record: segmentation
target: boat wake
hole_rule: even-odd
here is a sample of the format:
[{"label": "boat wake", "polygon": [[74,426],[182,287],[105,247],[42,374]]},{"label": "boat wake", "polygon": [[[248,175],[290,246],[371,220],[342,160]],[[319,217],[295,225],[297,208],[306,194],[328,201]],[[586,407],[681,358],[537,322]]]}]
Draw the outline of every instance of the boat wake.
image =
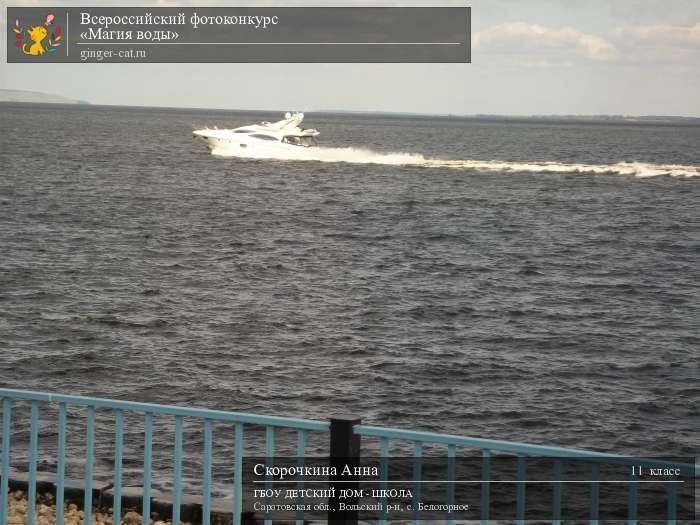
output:
[{"label": "boat wake", "polygon": [[[361,164],[375,164],[401,166],[412,166],[428,168],[446,168],[465,171],[484,172],[528,173],[553,173],[614,174],[641,177],[669,176],[678,177],[700,177],[700,166],[667,164],[658,164],[638,162],[623,162],[612,164],[587,164],[534,161],[530,162],[490,160],[451,160],[426,157],[420,154],[395,152],[385,153],[373,151],[368,149],[346,148],[316,147],[312,148],[290,148],[289,152],[279,153],[274,155],[246,152],[245,158],[285,160],[301,160],[327,162],[341,162]],[[241,157],[241,152],[232,146],[221,146],[213,149],[211,154],[227,157]]]}]

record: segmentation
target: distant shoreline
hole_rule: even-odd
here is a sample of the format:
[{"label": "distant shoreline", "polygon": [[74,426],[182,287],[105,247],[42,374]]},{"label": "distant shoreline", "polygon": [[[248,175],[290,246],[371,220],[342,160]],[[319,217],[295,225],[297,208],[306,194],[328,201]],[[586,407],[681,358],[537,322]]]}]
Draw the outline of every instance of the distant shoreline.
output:
[{"label": "distant shoreline", "polygon": [[[647,115],[643,116],[609,115],[508,115],[476,114],[472,115],[369,111],[327,110],[307,110],[307,115],[338,115],[352,118],[375,117],[394,119],[415,119],[504,123],[559,124],[583,124],[598,125],[602,124],[621,125],[650,125],[700,127],[700,117],[664,116]],[[116,109],[159,112],[163,111],[206,112],[233,114],[263,114],[278,115],[287,110],[239,109],[205,108],[199,107],[145,106],[94,104],[84,101],[65,99],[67,101],[25,100],[0,100],[0,104],[17,105],[61,105],[73,107],[79,106],[88,109]]]},{"label": "distant shoreline", "polygon": [[43,103],[58,104],[81,105],[90,105],[87,101],[73,99],[49,93],[25,90],[0,89],[0,102],[15,103]]}]

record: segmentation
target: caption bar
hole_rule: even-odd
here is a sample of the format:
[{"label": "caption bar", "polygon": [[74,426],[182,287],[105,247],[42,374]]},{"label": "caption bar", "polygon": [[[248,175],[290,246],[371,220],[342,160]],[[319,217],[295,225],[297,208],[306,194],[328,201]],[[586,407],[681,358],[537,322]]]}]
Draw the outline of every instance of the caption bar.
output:
[{"label": "caption bar", "polygon": [[377,7],[153,8],[55,7],[30,8],[8,7],[8,63],[392,63],[465,63],[471,60],[470,7]]},{"label": "caption bar", "polygon": [[610,458],[595,458],[565,457],[555,458],[494,455],[486,458],[475,455],[466,457],[445,457],[337,458],[332,462],[327,458],[245,458],[243,465],[243,509],[268,519],[281,520],[307,519],[312,520],[334,519],[369,522],[388,520],[521,520],[625,520],[633,513],[641,521],[693,520],[695,505],[695,467],[693,458]]}]

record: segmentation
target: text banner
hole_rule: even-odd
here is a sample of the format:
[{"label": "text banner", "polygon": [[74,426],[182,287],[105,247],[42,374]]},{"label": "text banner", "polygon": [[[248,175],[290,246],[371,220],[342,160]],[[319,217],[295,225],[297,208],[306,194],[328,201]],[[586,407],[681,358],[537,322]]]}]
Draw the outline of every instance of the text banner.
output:
[{"label": "text banner", "polygon": [[470,62],[470,7],[299,7],[153,8],[56,7],[28,8],[8,7],[8,62],[13,63],[369,63],[460,63]]}]

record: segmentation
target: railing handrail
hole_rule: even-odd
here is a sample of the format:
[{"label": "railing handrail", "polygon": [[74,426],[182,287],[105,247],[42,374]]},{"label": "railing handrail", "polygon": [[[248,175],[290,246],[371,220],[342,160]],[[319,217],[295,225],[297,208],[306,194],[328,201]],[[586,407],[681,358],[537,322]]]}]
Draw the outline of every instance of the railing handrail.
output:
[{"label": "railing handrail", "polygon": [[242,412],[236,412],[147,403],[68,395],[55,394],[40,392],[0,388],[0,398],[7,398],[31,401],[40,401],[54,403],[64,403],[68,405],[91,406],[97,408],[102,408],[118,410],[128,410],[138,412],[207,419],[218,421],[266,425],[316,431],[329,431],[330,427],[329,422],[324,421],[285,417],[260,415]]},{"label": "railing handrail", "polygon": [[683,474],[687,476],[700,477],[700,464],[669,462],[657,459],[633,457],[607,453],[584,450],[531,444],[484,438],[479,438],[421,431],[413,431],[393,428],[362,425],[357,425],[353,428],[355,433],[364,436],[393,439],[414,442],[431,443],[501,451],[530,456],[541,456],[587,460],[593,462],[641,465],[648,467],[660,467],[679,468]]}]

